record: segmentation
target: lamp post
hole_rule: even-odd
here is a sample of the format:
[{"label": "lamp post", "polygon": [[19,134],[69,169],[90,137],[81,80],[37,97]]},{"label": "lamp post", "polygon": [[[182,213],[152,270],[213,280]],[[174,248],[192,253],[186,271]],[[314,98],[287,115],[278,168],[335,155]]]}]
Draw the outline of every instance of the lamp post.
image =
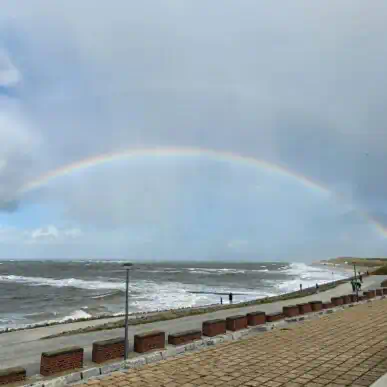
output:
[{"label": "lamp post", "polygon": [[127,360],[128,356],[129,349],[128,332],[128,323],[129,303],[129,272],[131,268],[134,265],[131,263],[126,263],[123,265],[126,271],[126,293],[125,314],[125,338],[124,359]]},{"label": "lamp post", "polygon": [[356,298],[357,302],[359,301],[358,296],[358,288],[357,279],[356,264],[354,264],[354,272],[355,276],[354,280],[356,292]]}]

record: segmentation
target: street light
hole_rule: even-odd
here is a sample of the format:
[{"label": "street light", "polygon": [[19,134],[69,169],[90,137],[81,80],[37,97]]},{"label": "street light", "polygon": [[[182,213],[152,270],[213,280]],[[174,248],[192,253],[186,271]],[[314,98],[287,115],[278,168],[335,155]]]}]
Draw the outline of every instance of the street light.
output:
[{"label": "street light", "polygon": [[128,332],[128,323],[129,303],[129,272],[131,268],[134,265],[131,263],[126,263],[123,265],[126,271],[126,293],[125,322],[125,338],[124,355],[124,359],[127,360],[128,356],[129,349]]}]

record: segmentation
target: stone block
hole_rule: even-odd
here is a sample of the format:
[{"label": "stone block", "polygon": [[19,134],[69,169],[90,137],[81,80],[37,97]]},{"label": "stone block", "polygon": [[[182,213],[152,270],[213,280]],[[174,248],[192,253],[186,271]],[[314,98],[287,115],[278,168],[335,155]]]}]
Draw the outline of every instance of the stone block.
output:
[{"label": "stone block", "polygon": [[186,331],[168,335],[168,343],[171,345],[180,345],[192,342],[196,340],[200,340],[202,336],[202,331],[200,330],[188,330],[190,331]]},{"label": "stone block", "polygon": [[157,362],[161,360],[162,360],[162,356],[161,352],[156,352],[145,355],[145,359],[147,364],[149,364]]},{"label": "stone block", "polygon": [[125,338],[115,338],[113,339],[95,342],[93,344],[92,357],[92,361],[96,363],[102,363],[110,360],[123,358],[125,350]]},{"label": "stone block", "polygon": [[13,368],[1,369],[0,370],[0,385],[10,384],[11,383],[23,381],[26,379],[26,371],[24,368],[20,367],[11,367]]},{"label": "stone block", "polygon": [[281,312],[276,312],[274,313],[266,314],[266,321],[269,322],[274,322],[279,321],[285,318]]},{"label": "stone block", "polygon": [[323,309],[322,304],[323,304],[322,301],[312,301],[308,303],[312,306],[311,307],[313,312],[317,312],[322,310]]},{"label": "stone block", "polygon": [[310,313],[312,312],[312,308],[310,304],[308,303],[304,303],[302,304],[298,304],[297,306],[299,310],[299,314],[303,315],[304,314]]},{"label": "stone block", "polygon": [[145,357],[135,357],[137,358],[130,359],[125,361],[125,368],[128,369],[138,368],[144,366],[146,363]]},{"label": "stone block", "polygon": [[237,331],[248,328],[247,327],[247,316],[245,315],[234,315],[236,316],[231,316],[226,318],[226,329],[232,331]]},{"label": "stone block", "polygon": [[249,326],[254,326],[261,325],[266,323],[266,316],[265,312],[261,311],[255,311],[257,312],[252,312],[247,314],[247,322]]},{"label": "stone block", "polygon": [[101,370],[101,374],[108,374],[112,372],[117,371],[122,368],[122,367],[121,363],[114,363],[116,364],[111,364],[103,366],[100,370]]},{"label": "stone block", "polygon": [[89,379],[91,377],[99,376],[101,372],[99,367],[94,367],[96,368],[92,368],[82,371],[82,379]]},{"label": "stone block", "polygon": [[376,296],[383,296],[383,289],[381,288],[377,289],[376,290]]},{"label": "stone block", "polygon": [[225,334],[226,332],[226,320],[222,319],[217,319],[213,320],[203,321],[202,328],[203,334],[204,336],[213,337],[221,334]]},{"label": "stone block", "polygon": [[295,317],[299,315],[299,309],[297,305],[292,305],[288,306],[284,306],[283,309],[283,315],[286,317],[290,318]]},{"label": "stone block", "polygon": [[159,331],[152,331],[141,334],[134,335],[134,351],[140,353],[144,353],[152,350],[159,349],[165,349],[165,332]]},{"label": "stone block", "polygon": [[332,296],[331,301],[335,307],[343,305],[343,298],[341,297],[333,297]]},{"label": "stone block", "polygon": [[56,351],[47,352],[43,352],[41,356],[40,373],[45,376],[48,376],[57,373],[69,370],[75,369],[79,369],[83,367],[83,355],[84,351],[83,348],[74,346],[75,347],[70,347],[61,349]]}]

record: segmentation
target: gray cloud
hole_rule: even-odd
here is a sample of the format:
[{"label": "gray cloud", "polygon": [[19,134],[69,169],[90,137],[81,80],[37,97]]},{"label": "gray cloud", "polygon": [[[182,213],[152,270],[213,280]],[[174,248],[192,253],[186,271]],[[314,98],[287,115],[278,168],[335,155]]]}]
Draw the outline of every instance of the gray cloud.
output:
[{"label": "gray cloud", "polygon": [[[14,203],[16,192],[24,183],[40,173],[92,155],[138,146],[191,146],[228,150],[282,164],[321,183],[385,223],[387,186],[385,177],[387,142],[384,73],[387,63],[387,51],[382,38],[386,33],[387,4],[378,0],[371,4],[356,0],[313,4],[306,0],[278,5],[271,2],[232,2],[167,1],[162,4],[117,1],[107,4],[84,1],[51,2],[46,0],[36,0],[18,9],[12,1],[5,1],[0,18],[0,29],[13,38],[3,42],[7,53],[7,79],[16,71],[21,82],[2,83],[15,86],[15,98],[7,98],[7,108],[0,104],[0,118],[9,116],[9,100],[17,101],[18,110],[0,128],[0,159],[6,160],[7,169],[0,169],[0,199],[5,203]],[[73,186],[59,183],[38,194],[65,203],[65,216],[78,222],[110,227],[163,224],[166,235],[171,229],[184,232],[178,213],[183,207],[182,195],[188,195],[181,185],[189,185],[189,173],[195,182],[196,196],[190,198],[197,209],[211,211],[219,200],[214,193],[226,186],[221,183],[234,178],[229,169],[212,172],[197,165],[190,171],[177,169],[173,164],[168,168],[156,167],[154,174],[139,165],[137,174],[128,167],[115,171],[89,172]],[[199,189],[213,180],[219,179],[210,194]],[[244,240],[244,235],[232,235],[231,230],[224,240]],[[342,222],[356,226],[357,220],[349,216]],[[250,183],[245,179],[240,189],[248,192]],[[318,218],[317,212],[303,208],[305,212]],[[277,203],[271,202],[274,218]],[[201,179],[192,177],[194,169]]]}]

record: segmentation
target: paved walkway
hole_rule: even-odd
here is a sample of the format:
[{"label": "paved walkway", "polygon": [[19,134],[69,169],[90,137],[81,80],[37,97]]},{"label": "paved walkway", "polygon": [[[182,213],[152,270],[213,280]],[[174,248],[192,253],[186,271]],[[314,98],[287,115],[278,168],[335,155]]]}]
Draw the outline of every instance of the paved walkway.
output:
[{"label": "paved walkway", "polygon": [[220,345],[216,347],[153,364],[124,372],[118,372],[99,380],[89,380],[86,384],[95,387],[152,387],[173,387],[182,386],[187,387],[206,386],[281,387],[319,387],[324,386],[337,387],[348,386],[359,387],[370,386],[378,379],[387,372],[387,299],[361,305],[314,320],[310,320],[285,329],[263,333],[245,340]]},{"label": "paved walkway", "polygon": [[[85,366],[92,366],[91,359],[92,342],[123,336],[122,328],[54,338],[47,340],[40,340],[42,337],[63,331],[89,325],[100,324],[106,321],[101,320],[97,322],[86,322],[40,328],[16,332],[12,332],[0,335],[0,368],[20,366],[25,367],[29,376],[39,373],[41,352],[57,350],[64,347],[76,345],[82,346],[85,350]],[[351,284],[346,283],[328,291],[302,298],[265,304],[218,311],[206,314],[186,317],[173,320],[156,322],[129,327],[130,349],[133,350],[133,334],[141,333],[152,330],[161,330],[167,333],[174,333],[191,329],[200,329],[203,321],[211,319],[224,318],[232,315],[243,314],[259,310],[269,313],[281,311],[283,306],[315,300],[329,301],[331,297],[351,293]],[[386,276],[371,276],[365,278],[362,289],[380,287],[381,281],[387,278]]]}]

